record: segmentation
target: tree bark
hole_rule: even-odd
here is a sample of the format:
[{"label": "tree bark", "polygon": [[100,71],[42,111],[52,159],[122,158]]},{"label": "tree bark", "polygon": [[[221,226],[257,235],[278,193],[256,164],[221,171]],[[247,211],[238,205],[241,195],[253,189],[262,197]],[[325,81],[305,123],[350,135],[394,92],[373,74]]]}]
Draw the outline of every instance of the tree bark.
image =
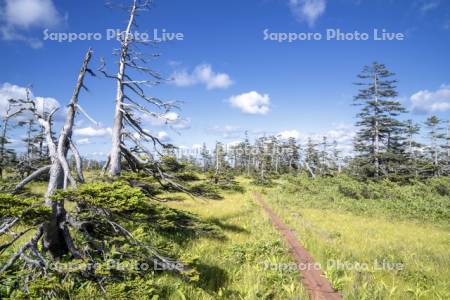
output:
[{"label": "tree bark", "polygon": [[77,253],[73,251],[73,246],[65,224],[66,218],[66,213],[63,200],[59,201],[53,201],[51,197],[57,189],[66,189],[68,179],[74,187],[76,184],[70,174],[70,170],[66,158],[71,137],[78,100],[79,93],[83,86],[84,76],[88,69],[88,65],[92,55],[92,51],[90,48],[85,56],[78,78],[76,86],[67,111],[65,123],[60,134],[57,146],[53,140],[51,132],[51,118],[53,113],[45,120],[41,120],[45,132],[51,160],[50,176],[46,196],[46,205],[50,206],[52,210],[52,218],[46,225],[44,229],[44,248],[48,250],[53,257],[59,258],[70,251],[76,257]]},{"label": "tree bark", "polygon": [[375,177],[379,177],[379,130],[378,109],[378,78],[376,73],[375,76],[374,80],[375,94],[375,102],[376,104],[374,114],[374,143],[373,148],[374,146],[374,161],[375,173]]},{"label": "tree bark", "polygon": [[42,167],[35,171],[23,180],[18,184],[17,184],[13,193],[15,194],[16,193],[23,189],[26,185],[41,175],[45,173],[50,171],[51,167],[51,165],[46,166]]},{"label": "tree bark", "polygon": [[84,183],[85,181],[83,171],[83,161],[81,157],[77,148],[74,143],[70,139],[70,148],[75,160],[77,177],[79,183]]},{"label": "tree bark", "polygon": [[137,4],[136,0],[134,0],[130,13],[128,24],[125,33],[125,37],[121,47],[121,53],[119,65],[119,70],[117,74],[117,92],[116,97],[114,122],[112,130],[112,148],[110,154],[109,171],[109,175],[113,177],[119,176],[121,172],[121,148],[123,129],[123,109],[124,87],[124,79],[130,39],[130,35],[136,13]]}]

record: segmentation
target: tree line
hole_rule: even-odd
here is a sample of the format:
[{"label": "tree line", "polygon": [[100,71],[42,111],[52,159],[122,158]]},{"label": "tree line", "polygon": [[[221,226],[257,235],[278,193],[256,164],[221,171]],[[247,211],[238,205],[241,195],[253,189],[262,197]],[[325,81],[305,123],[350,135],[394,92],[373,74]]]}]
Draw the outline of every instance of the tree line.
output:
[{"label": "tree line", "polygon": [[233,145],[227,145],[218,141],[213,149],[209,150],[204,143],[199,154],[193,155],[181,155],[181,159],[195,165],[204,172],[212,172],[216,178],[227,172],[255,177],[258,181],[263,182],[276,175],[304,172],[313,177],[320,176],[332,176],[344,172],[360,179],[377,178],[388,178],[394,180],[407,180],[450,175],[450,122],[433,115],[429,117],[421,124],[405,117],[407,110],[397,99],[398,95],[394,74],[385,65],[376,62],[364,67],[358,77],[358,91],[352,104],[359,108],[355,125],[356,132],[351,153],[344,153],[336,140],[331,141],[324,135],[319,142],[310,138],[302,145],[294,138],[284,139],[280,136],[274,135],[259,137],[251,143],[247,133],[242,141]]}]

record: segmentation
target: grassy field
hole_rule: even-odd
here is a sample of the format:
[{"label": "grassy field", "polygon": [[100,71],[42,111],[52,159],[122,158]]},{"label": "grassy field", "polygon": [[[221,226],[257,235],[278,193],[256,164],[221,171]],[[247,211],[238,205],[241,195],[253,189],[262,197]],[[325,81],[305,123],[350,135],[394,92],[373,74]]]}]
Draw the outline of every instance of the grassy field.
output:
[{"label": "grassy field", "polygon": [[[248,179],[242,177],[237,180],[245,192],[220,191],[221,198],[214,200],[202,198],[192,198],[180,193],[172,192],[158,196],[170,200],[156,205],[194,214],[201,222],[217,229],[212,235],[200,235],[174,230],[132,228],[134,235],[158,249],[195,267],[195,274],[189,280],[173,273],[149,270],[140,280],[132,276],[126,281],[105,283],[107,297],[94,282],[86,282],[80,286],[69,280],[36,282],[36,289],[44,289],[50,285],[56,287],[69,299],[121,299],[125,297],[132,299],[308,299],[306,292],[299,282],[299,274],[280,235],[271,225],[265,213],[256,203],[252,196],[252,191],[259,191],[284,222],[294,231],[300,241],[322,267],[331,283],[348,299],[450,299],[450,240],[448,182],[443,180],[404,186],[388,182],[362,184],[347,178],[321,178],[314,180],[304,177],[283,177],[270,187],[257,187]],[[41,195],[45,192],[45,183],[34,183],[29,186],[29,193]],[[96,175],[87,173],[88,181],[94,181]],[[71,209],[73,203],[67,201],[67,209]],[[17,250],[20,245],[15,245],[9,252]],[[200,180],[194,184],[211,184]],[[8,253],[1,253],[3,262]],[[162,223],[167,222],[161,213]],[[10,299],[20,299],[17,295]],[[6,241],[3,235],[0,242]]]},{"label": "grassy field", "polygon": [[[130,299],[268,299],[289,299],[306,298],[306,294],[298,280],[298,272],[281,272],[267,266],[272,265],[292,263],[287,248],[262,211],[252,198],[249,190],[243,193],[221,192],[223,198],[219,200],[195,199],[179,193],[169,193],[170,198],[178,200],[164,203],[161,205],[196,214],[204,222],[217,226],[220,230],[220,236],[193,236],[182,233],[166,233],[154,230],[143,232],[138,229],[132,233],[159,249],[191,264],[198,274],[191,282],[169,272],[150,272],[141,280],[131,279],[127,282],[104,284],[107,297],[94,282],[88,282],[80,288],[75,288],[72,281],[52,282],[60,290],[71,299],[121,299],[125,296]],[[45,184],[34,183],[28,188],[31,193],[42,195],[45,191]],[[10,249],[11,253],[18,249],[18,245]],[[49,284],[42,282],[43,287]],[[17,294],[13,299],[20,298]],[[70,209],[71,203],[67,203]]]},{"label": "grassy field", "polygon": [[193,212],[216,224],[223,229],[227,238],[225,241],[213,241],[201,239],[190,244],[186,250],[192,255],[198,256],[204,264],[210,266],[210,271],[201,279],[202,285],[210,288],[211,293],[188,285],[182,285],[181,290],[187,299],[286,299],[300,297],[304,298],[305,293],[298,281],[298,272],[279,272],[266,266],[276,264],[287,264],[292,261],[284,244],[278,234],[272,227],[261,209],[248,193],[242,194],[224,194],[224,200],[201,202],[203,201],[191,199],[183,202],[171,203],[170,206],[176,208]]},{"label": "grassy field", "polygon": [[[431,208],[427,215],[415,215],[412,211],[428,210],[424,205],[417,205],[420,199],[411,199],[404,209],[394,209],[394,203],[383,204],[383,200],[354,199],[343,189],[339,192],[339,184],[331,179],[324,179],[320,182],[304,179],[293,181],[289,179],[280,182],[277,188],[265,190],[267,201],[282,218],[296,233],[298,238],[321,265],[335,288],[342,292],[345,299],[450,299],[450,233],[448,221],[440,218],[440,211],[434,216],[439,207]],[[389,189],[385,189],[384,198],[389,197]],[[438,202],[443,199],[433,199]],[[404,187],[405,191],[411,187]],[[439,198],[437,193],[434,197]]]}]

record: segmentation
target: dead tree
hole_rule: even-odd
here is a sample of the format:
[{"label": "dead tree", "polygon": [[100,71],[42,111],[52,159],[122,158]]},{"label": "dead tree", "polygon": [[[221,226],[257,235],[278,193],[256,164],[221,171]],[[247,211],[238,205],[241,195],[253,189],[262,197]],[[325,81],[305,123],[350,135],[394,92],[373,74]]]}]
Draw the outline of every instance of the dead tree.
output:
[{"label": "dead tree", "polygon": [[[107,78],[114,79],[117,84],[117,89],[115,103],[115,111],[112,132],[112,147],[103,171],[108,170],[109,176],[115,177],[120,175],[122,158],[126,160],[131,169],[143,170],[157,176],[164,174],[159,168],[158,164],[144,144],[151,143],[154,151],[159,154],[158,148],[166,148],[165,144],[143,127],[142,122],[142,117],[162,119],[167,121],[166,115],[171,109],[176,108],[176,102],[168,102],[147,95],[144,88],[157,85],[163,80],[160,74],[154,71],[148,66],[149,58],[140,51],[139,46],[147,46],[153,42],[136,37],[134,32],[137,27],[136,20],[140,12],[150,10],[150,1],[133,0],[129,11],[129,17],[126,29],[119,37],[121,47],[113,52],[119,57],[119,68],[117,74],[111,75],[107,73],[104,61],[99,69]],[[136,80],[132,74],[142,74],[146,79]],[[143,154],[147,156],[145,160],[140,159],[139,154]],[[150,171],[148,164],[153,166]]]},{"label": "dead tree", "polygon": [[[156,266],[174,266],[173,271],[180,273],[188,271],[187,266],[179,262],[159,254],[151,247],[139,241],[124,227],[119,222],[123,223],[133,221],[153,223],[154,219],[145,220],[140,217],[144,215],[151,216],[154,211],[152,204],[145,202],[130,209],[126,208],[119,213],[115,212],[110,207],[110,197],[108,193],[106,203],[98,203],[84,198],[83,189],[64,192],[70,186],[76,187],[77,184],[71,174],[67,160],[67,153],[71,148],[75,157],[79,157],[75,145],[71,139],[75,116],[77,111],[84,112],[78,103],[78,97],[81,90],[84,86],[84,78],[86,73],[91,73],[88,66],[92,53],[90,48],[85,57],[74,92],[66,111],[66,119],[57,139],[52,138],[52,120],[57,108],[44,115],[38,113],[29,93],[27,103],[31,106],[31,110],[43,127],[48,145],[51,164],[36,171],[17,186],[19,190],[38,175],[47,172],[51,173],[44,203],[36,203],[34,198],[30,202],[20,197],[3,194],[1,196],[16,203],[12,212],[12,217],[8,215],[0,219],[0,236],[27,222],[23,217],[31,209],[36,209],[32,214],[32,224],[25,224],[29,227],[22,232],[10,234],[14,237],[5,244],[0,244],[0,253],[7,249],[26,234],[34,229],[34,233],[28,241],[24,240],[0,269],[0,275],[21,260],[30,271],[37,270],[37,275],[52,272],[64,278],[71,275],[67,272],[55,269],[49,262],[47,252],[53,259],[59,259],[67,254],[76,259],[82,259],[89,262],[96,262],[93,254],[106,253],[105,240],[114,239],[121,243],[125,243],[131,247],[127,249],[127,255],[132,251],[147,261],[152,260]],[[131,150],[121,143],[121,149],[127,159],[138,167],[143,168],[148,172],[161,172],[159,168],[155,168],[148,162],[152,157],[152,153],[146,150],[142,150],[149,159],[142,159],[140,155],[135,149]],[[88,267],[79,274],[83,280],[89,279],[96,280],[103,289],[101,282],[107,278],[96,274],[94,269]],[[66,212],[64,205],[65,200],[78,203],[74,212]],[[130,133],[123,131],[126,136],[136,144],[140,149],[145,149],[140,140]],[[77,235],[71,235],[69,228],[87,240],[82,246],[75,243]],[[77,170],[82,171],[80,159],[74,158],[78,161]],[[19,215],[15,214],[16,206],[23,210]],[[27,290],[27,279],[25,279],[24,290]],[[78,172],[78,179],[82,179],[82,173]],[[38,241],[42,241],[42,248],[38,247]],[[139,216],[139,221],[134,214],[135,210]]]},{"label": "dead tree", "polygon": [[[52,133],[52,120],[54,115],[58,108],[53,109],[49,114],[38,112],[35,101],[31,98],[29,90],[27,92],[27,98],[25,101],[29,106],[30,110],[44,129],[46,140],[48,146],[51,165],[43,167],[37,170],[16,186],[15,192],[17,192],[40,175],[46,172],[50,174],[47,191],[45,198],[45,203],[52,211],[51,218],[40,227],[35,237],[36,241],[30,241],[34,246],[42,236],[44,248],[54,257],[60,257],[69,252],[75,257],[80,257],[79,253],[74,246],[67,225],[67,215],[62,201],[52,201],[51,196],[59,189],[67,189],[69,184],[75,188],[77,184],[71,173],[67,159],[68,150],[71,149],[76,157],[78,153],[75,145],[71,140],[73,127],[76,113],[79,107],[78,100],[79,94],[82,88],[85,88],[84,83],[85,74],[88,73],[94,74],[87,68],[92,56],[92,50],[89,49],[84,58],[83,62],[73,94],[67,109],[65,122],[57,140],[54,139]],[[76,167],[79,173],[82,167]],[[15,259],[23,257],[19,254]]]}]

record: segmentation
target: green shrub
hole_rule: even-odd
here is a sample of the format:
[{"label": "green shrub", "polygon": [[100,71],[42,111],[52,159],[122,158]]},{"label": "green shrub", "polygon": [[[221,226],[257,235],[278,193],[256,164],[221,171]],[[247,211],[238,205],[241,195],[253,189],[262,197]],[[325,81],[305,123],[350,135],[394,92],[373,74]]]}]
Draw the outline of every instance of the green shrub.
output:
[{"label": "green shrub", "polygon": [[440,177],[438,178],[433,178],[428,180],[427,182],[435,192],[442,196],[450,196],[450,178],[448,177]]}]

